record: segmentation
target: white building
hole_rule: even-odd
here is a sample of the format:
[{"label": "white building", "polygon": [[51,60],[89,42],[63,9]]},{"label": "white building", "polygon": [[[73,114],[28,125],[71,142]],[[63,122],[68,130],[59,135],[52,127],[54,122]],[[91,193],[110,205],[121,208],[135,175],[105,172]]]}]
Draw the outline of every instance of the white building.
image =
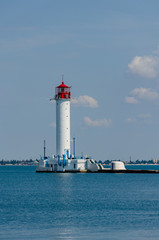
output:
[{"label": "white building", "polygon": [[81,172],[94,171],[92,172],[98,171],[99,166],[95,163],[93,159],[86,158],[80,157],[82,158],[76,158],[70,150],[70,110],[71,90],[70,92],[71,87],[69,87],[62,82],[62,84],[56,87],[54,100],[56,101],[56,156],[52,157],[45,158],[44,154],[44,159],[39,162],[39,165],[36,170],[38,172]]}]

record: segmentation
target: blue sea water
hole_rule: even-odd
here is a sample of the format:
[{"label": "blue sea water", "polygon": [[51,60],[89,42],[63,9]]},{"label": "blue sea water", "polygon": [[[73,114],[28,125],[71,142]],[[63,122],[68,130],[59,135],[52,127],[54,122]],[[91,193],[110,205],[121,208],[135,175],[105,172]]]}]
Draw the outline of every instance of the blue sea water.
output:
[{"label": "blue sea water", "polygon": [[100,239],[123,240],[123,239],[134,240],[159,239],[159,229],[158,225],[159,219],[159,174],[128,174],[96,173],[80,174],[63,173],[59,174],[43,173],[35,173],[35,166],[0,166],[0,239],[16,239],[20,240],[33,239],[89,239]]}]

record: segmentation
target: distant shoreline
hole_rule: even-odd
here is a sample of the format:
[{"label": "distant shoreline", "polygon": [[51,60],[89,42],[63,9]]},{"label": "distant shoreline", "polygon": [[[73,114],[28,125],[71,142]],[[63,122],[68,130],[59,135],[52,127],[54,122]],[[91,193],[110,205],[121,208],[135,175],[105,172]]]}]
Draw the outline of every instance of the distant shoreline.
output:
[{"label": "distant shoreline", "polygon": [[147,166],[152,165],[152,166],[155,165],[159,165],[159,164],[154,164],[156,163],[152,164],[146,164],[148,163],[142,164],[144,163],[138,164],[133,164],[127,163],[129,164],[125,163],[125,165],[149,165]]},{"label": "distant shoreline", "polygon": [[[144,163],[138,164],[132,163],[134,164],[127,163],[123,163],[126,165],[153,165],[151,166],[155,165],[159,165],[159,164],[153,163],[155,164],[150,163],[152,164]],[[108,166],[112,163],[108,164],[101,164],[107,166]]]},{"label": "distant shoreline", "polygon": [[[0,166],[36,166],[39,164],[0,164]],[[150,166],[155,166],[153,165],[158,166],[159,166],[159,164],[155,164],[154,162],[154,164],[150,163],[152,164],[145,163],[144,165],[144,163],[138,164],[132,163],[134,164],[126,163],[124,164],[126,165],[133,166],[137,165]],[[110,164],[101,164],[105,166],[110,166]]]},{"label": "distant shoreline", "polygon": [[37,166],[37,164],[30,165],[28,164],[29,165],[25,164],[24,165],[22,164],[5,164],[1,165],[0,163],[0,167],[3,166]]}]

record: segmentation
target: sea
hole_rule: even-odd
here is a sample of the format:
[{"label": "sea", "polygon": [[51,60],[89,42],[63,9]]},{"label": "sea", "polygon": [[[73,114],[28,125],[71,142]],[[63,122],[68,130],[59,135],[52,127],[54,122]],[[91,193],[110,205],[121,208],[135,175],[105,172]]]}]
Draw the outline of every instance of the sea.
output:
[{"label": "sea", "polygon": [[[41,239],[50,240],[63,239],[78,240],[82,239],[93,240],[107,239],[114,240],[143,240],[150,239],[159,240],[159,174],[144,174],[104,173],[35,173],[36,166],[0,166],[0,239],[24,240]],[[143,168],[140,166],[135,166],[135,168]],[[155,168],[159,169],[159,166],[153,166]],[[128,166],[130,170],[133,166]]]}]

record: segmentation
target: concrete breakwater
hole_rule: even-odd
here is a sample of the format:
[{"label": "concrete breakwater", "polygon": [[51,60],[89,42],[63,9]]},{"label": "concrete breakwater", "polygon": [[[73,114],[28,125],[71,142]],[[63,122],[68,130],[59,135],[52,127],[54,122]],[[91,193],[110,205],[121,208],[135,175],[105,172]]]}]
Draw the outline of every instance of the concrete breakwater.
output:
[{"label": "concrete breakwater", "polygon": [[101,169],[103,170],[93,171],[87,171],[89,170],[81,171],[57,171],[59,172],[51,171],[38,171],[36,172],[45,173],[124,173],[124,174],[128,173],[143,174],[159,174],[159,170],[127,170],[129,169],[123,170],[119,170],[105,169]]}]

